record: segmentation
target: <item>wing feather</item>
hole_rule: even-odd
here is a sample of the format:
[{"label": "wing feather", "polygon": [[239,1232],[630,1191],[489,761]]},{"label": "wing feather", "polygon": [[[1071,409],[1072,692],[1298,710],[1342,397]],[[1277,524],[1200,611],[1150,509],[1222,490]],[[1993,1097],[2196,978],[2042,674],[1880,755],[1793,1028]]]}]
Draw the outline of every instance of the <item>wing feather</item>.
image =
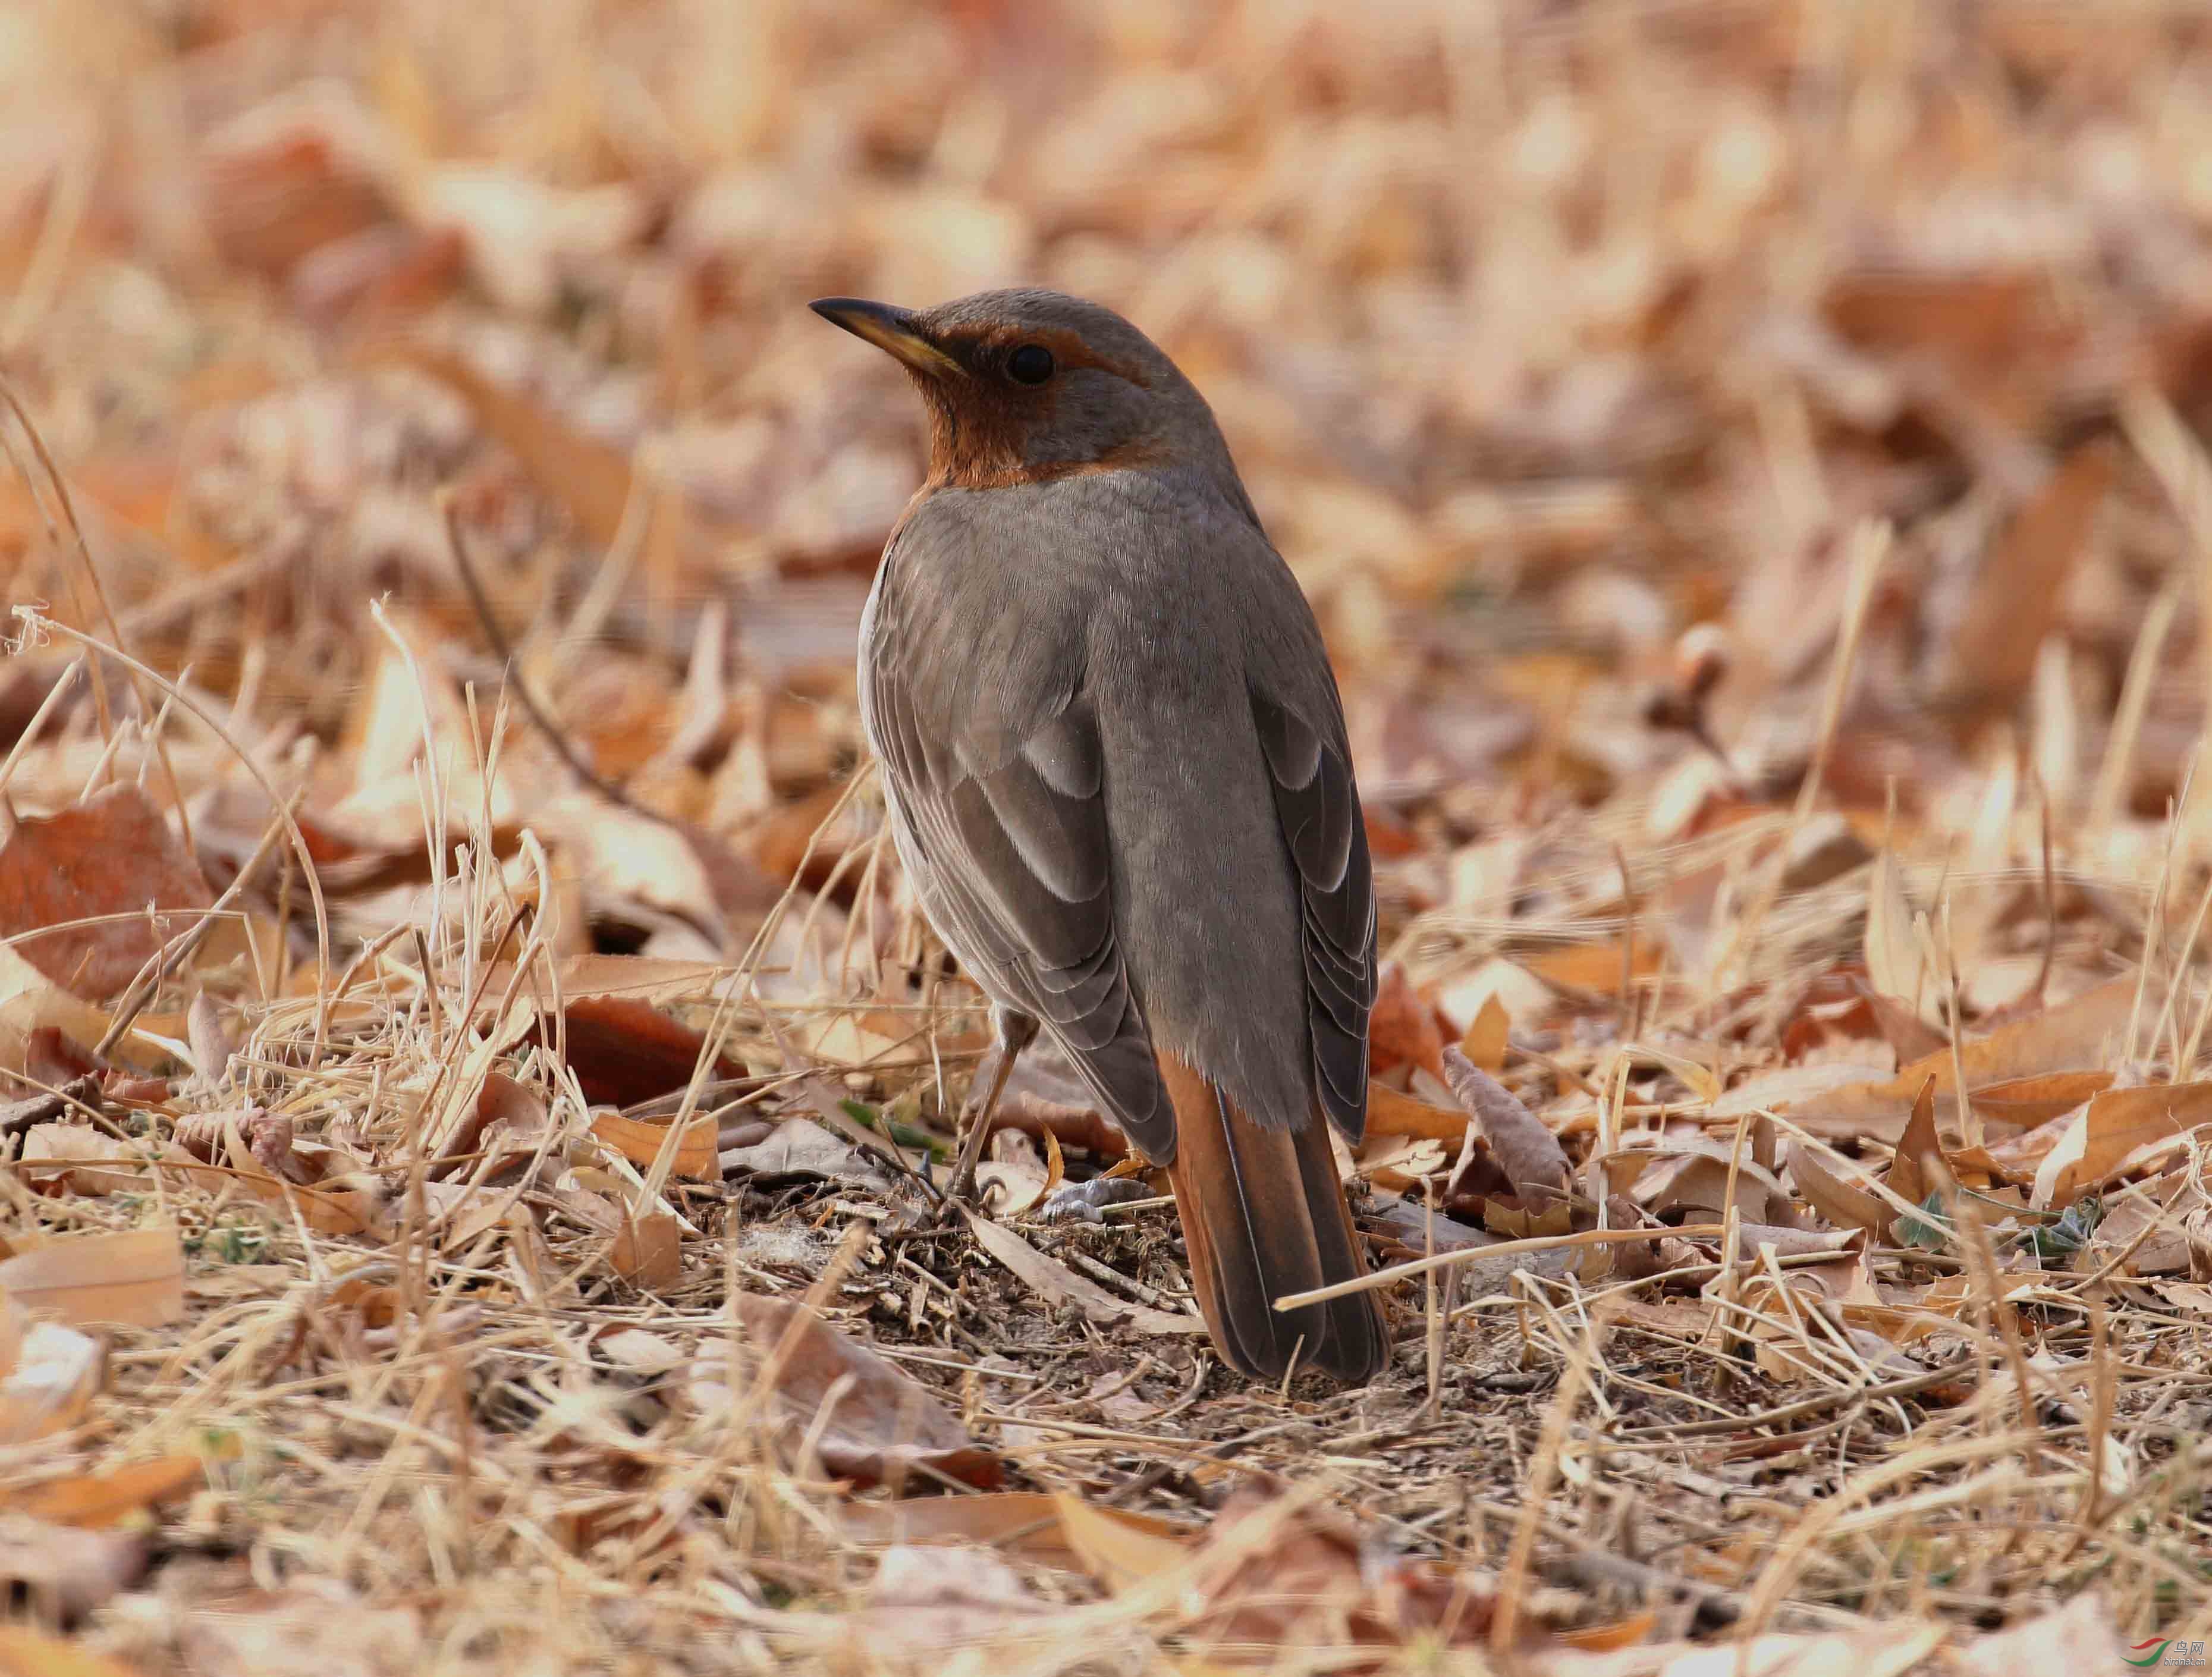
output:
[{"label": "wing feather", "polygon": [[1376,918],[1370,861],[1340,717],[1329,715],[1327,732],[1255,687],[1250,691],[1254,717],[1269,769],[1278,819],[1299,880],[1309,1032],[1316,1096],[1331,1120],[1355,1145],[1364,1133],[1368,1069],[1368,1026],[1376,986]]},{"label": "wing feather", "polygon": [[1159,1164],[1175,1156],[1174,1111],[1161,1081],[1146,1019],[1128,982],[1115,931],[1101,743],[1092,712],[1072,679],[1038,704],[950,686],[941,673],[914,668],[917,639],[902,632],[894,577],[878,580],[878,623],[864,653],[863,704],[889,786],[896,832],[926,910],[957,956],[995,1000],[1036,1017],[1140,1151]]}]

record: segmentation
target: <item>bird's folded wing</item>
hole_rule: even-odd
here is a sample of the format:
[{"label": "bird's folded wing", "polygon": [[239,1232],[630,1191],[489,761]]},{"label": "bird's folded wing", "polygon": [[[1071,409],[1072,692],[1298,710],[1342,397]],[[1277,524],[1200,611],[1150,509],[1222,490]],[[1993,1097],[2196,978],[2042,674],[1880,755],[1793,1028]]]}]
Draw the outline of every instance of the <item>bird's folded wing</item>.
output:
[{"label": "bird's folded wing", "polygon": [[1368,1068],[1368,1027],[1376,979],[1375,908],[1370,856],[1340,713],[1334,702],[1306,703],[1319,720],[1310,720],[1255,684],[1250,690],[1255,721],[1268,765],[1278,818],[1300,884],[1308,1018],[1315,1088],[1322,1109],[1347,1138],[1356,1144],[1364,1132]]},{"label": "bird's folded wing", "polygon": [[953,703],[940,670],[918,677],[890,637],[869,671],[867,702],[885,773],[907,826],[924,904],[955,951],[994,993],[1035,1015],[1140,1150],[1162,1163],[1174,1153],[1174,1113],[1159,1077],[1145,1020],[1127,983],[1115,933],[1101,747],[1091,711],[1079,694],[1066,690],[1020,715],[967,690]]}]

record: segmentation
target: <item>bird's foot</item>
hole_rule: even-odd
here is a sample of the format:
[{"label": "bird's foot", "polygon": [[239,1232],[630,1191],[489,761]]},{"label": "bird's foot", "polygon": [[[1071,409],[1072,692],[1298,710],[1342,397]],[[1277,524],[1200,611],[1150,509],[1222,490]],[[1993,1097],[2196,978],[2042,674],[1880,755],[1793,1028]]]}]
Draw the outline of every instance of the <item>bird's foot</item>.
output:
[{"label": "bird's foot", "polygon": [[1139,1177],[1112,1178],[1101,1176],[1082,1182],[1066,1185],[1046,1196],[1036,1215],[1046,1222],[1076,1221],[1097,1224],[1104,1222],[1104,1207],[1152,1197],[1153,1188]]}]

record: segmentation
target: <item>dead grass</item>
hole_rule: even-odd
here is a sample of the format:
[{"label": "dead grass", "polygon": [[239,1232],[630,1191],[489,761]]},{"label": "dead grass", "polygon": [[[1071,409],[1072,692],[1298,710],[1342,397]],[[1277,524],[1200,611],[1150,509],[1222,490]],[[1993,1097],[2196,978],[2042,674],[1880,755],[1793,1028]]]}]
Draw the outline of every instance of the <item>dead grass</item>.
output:
[{"label": "dead grass", "polygon": [[[1,1401],[0,1571],[15,1587],[0,1667],[159,1672],[1556,1670],[2107,1668],[2130,1643],[2207,1636],[2212,1213],[2206,1178],[2208,582],[2212,57],[2186,9],[1849,3],[1370,8],[586,4],[416,9],[222,0],[188,7],[31,9],[0,33],[0,350],[16,412],[0,511],[10,654],[0,662],[0,1242],[48,1268],[0,1273],[0,1376],[62,1368],[81,1340],[18,1338],[24,1312],[75,1317],[106,1352]],[[1316,604],[1346,693],[1395,986],[1376,1035],[1390,1112],[1351,1166],[1364,1226],[1392,1277],[1397,1364],[1364,1391],[1256,1390],[1224,1376],[1194,1333],[1172,1208],[1158,1194],[1066,1224],[1012,1208],[1112,1165],[1114,1138],[1042,1066],[1024,1074],[987,1247],[934,1194],[984,1021],[907,901],[861,760],[849,660],[872,558],[915,479],[919,425],[897,380],[804,313],[824,292],[925,302],[1021,279],[1098,295],[1152,331],[1213,399],[1267,526]],[[174,1265],[127,1275],[95,1254],[100,1235],[174,1230]],[[1442,1050],[1456,1042],[1504,1091],[1471,1116]],[[88,835],[24,861],[63,811]]]}]

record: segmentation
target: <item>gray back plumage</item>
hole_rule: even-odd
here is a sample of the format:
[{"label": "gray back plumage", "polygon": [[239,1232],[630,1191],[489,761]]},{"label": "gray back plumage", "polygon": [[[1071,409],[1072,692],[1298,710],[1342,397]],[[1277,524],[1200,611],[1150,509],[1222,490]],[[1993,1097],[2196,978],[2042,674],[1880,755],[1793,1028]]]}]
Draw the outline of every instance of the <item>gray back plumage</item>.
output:
[{"label": "gray back plumage", "polygon": [[1076,368],[1040,447],[1054,461],[1100,461],[1101,467],[987,488],[940,487],[918,501],[890,544],[864,622],[860,665],[862,714],[883,765],[896,842],[924,908],[966,968],[997,1002],[1039,1018],[1145,1154],[1163,1164],[1175,1153],[1175,1121],[1155,1053],[1174,1053],[1262,1127],[1302,1128],[1317,1109],[1355,1140],[1364,1122],[1376,933],[1371,877],[1338,696],[1311,609],[1259,526],[1206,404],[1150,340],[1107,310],[1048,292],[1004,292],[960,301],[920,316],[934,335],[1006,328],[1073,332],[1122,369]]}]

